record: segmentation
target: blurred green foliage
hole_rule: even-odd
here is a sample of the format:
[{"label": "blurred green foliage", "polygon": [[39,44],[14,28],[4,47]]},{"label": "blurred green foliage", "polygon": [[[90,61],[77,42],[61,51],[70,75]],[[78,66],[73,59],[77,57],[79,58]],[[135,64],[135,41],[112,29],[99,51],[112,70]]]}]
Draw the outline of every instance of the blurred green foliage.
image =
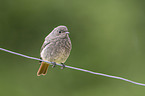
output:
[{"label": "blurred green foliage", "polygon": [[[39,51],[43,42],[45,37],[55,27],[59,25],[66,25],[71,33],[70,37],[72,41],[73,47],[71,54],[66,63],[68,65],[79,67],[92,70],[97,72],[101,72],[105,73],[124,77],[133,80],[140,82],[145,82],[144,70],[145,66],[145,26],[145,0],[0,0],[0,47],[8,49],[25,54],[30,56],[39,57]],[[1,64],[0,71],[0,96],[145,96],[144,87],[128,83],[123,81],[90,74],[70,69],[61,70],[59,66],[53,69],[50,67],[46,76],[37,77],[36,73],[39,67],[38,61],[28,59],[8,53],[0,51],[0,60]]]}]

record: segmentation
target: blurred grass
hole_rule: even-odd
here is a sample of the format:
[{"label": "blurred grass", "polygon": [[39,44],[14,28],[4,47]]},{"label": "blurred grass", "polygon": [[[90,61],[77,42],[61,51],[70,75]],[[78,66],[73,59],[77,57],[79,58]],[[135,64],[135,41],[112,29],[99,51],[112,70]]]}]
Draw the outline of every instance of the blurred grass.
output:
[{"label": "blurred grass", "polygon": [[[89,69],[97,72],[101,72],[114,75],[120,76],[134,80],[140,82],[145,82],[144,72],[145,62],[144,57],[145,59],[145,45],[144,40],[145,32],[145,2],[142,0],[92,0],[87,1],[81,0],[40,0],[0,0],[0,47],[8,49],[28,55],[36,57],[39,57],[39,51],[42,44],[46,35],[55,27],[59,25],[66,25],[71,33],[70,36],[72,41],[73,47],[71,54],[66,64],[78,67]],[[97,76],[86,73],[68,69],[61,70],[59,66],[53,69],[49,67],[49,73],[45,76],[37,77],[36,73],[39,67],[38,61],[31,60],[4,52],[0,52],[0,58],[1,62],[0,73],[1,76],[0,81],[0,95],[5,96],[35,96],[45,95],[62,96],[97,96],[95,95],[102,96],[144,96],[144,88],[140,86],[131,84],[123,81],[113,79],[100,76]]]}]

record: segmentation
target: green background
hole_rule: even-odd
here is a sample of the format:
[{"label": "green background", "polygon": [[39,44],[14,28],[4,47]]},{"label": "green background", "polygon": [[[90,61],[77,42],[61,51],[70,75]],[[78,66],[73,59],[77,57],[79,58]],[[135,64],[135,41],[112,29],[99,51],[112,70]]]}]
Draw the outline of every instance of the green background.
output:
[{"label": "green background", "polygon": [[[53,30],[53,28],[59,25],[66,25],[71,33],[70,36],[73,46],[70,56],[65,64],[77,67],[88,69],[96,72],[100,72],[123,77],[140,82],[145,83],[145,41],[145,0],[0,0],[0,47],[4,48],[27,55],[37,57],[39,58],[39,51],[43,42],[45,37]],[[36,74],[39,67],[38,61],[28,59],[8,53],[0,51],[0,96],[145,96],[145,87],[137,85],[132,84],[124,81],[114,79],[95,75],[66,68],[62,71],[59,66],[52,69],[50,66],[46,76],[42,76],[38,77]]]}]

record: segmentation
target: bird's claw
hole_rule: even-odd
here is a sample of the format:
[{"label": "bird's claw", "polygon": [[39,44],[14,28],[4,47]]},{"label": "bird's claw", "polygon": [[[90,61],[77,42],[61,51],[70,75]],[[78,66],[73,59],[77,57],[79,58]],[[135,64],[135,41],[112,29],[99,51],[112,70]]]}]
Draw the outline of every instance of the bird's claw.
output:
[{"label": "bird's claw", "polygon": [[65,64],[63,63],[61,63],[62,65],[61,69],[64,69],[65,68]]},{"label": "bird's claw", "polygon": [[53,64],[52,68],[54,68],[56,66],[56,62],[52,62],[52,66]]}]

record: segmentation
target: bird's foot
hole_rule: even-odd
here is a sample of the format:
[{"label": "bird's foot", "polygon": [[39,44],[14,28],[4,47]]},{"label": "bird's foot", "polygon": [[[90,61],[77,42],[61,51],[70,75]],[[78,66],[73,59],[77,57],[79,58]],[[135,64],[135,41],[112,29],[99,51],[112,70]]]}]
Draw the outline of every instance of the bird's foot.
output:
[{"label": "bird's foot", "polygon": [[52,67],[53,69],[56,65],[56,62],[51,62],[53,66]]},{"label": "bird's foot", "polygon": [[65,64],[63,63],[61,63],[62,65],[61,69],[64,69],[65,68]]},{"label": "bird's foot", "polygon": [[[39,63],[40,65],[42,61],[39,61]],[[41,56],[40,59],[42,59]]]}]

